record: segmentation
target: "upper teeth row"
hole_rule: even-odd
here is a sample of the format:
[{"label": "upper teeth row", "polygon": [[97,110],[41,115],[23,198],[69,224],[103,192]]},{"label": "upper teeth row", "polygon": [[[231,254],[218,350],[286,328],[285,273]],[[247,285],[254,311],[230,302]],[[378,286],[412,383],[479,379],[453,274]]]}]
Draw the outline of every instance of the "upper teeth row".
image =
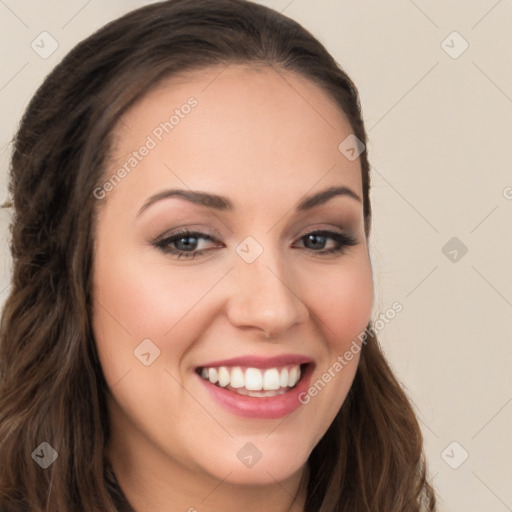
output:
[{"label": "upper teeth row", "polygon": [[271,368],[263,370],[251,367],[246,368],[244,373],[241,367],[228,367],[222,366],[217,368],[211,367],[203,367],[200,375],[215,385],[218,381],[219,386],[224,387],[229,385],[234,388],[240,388],[244,387],[248,390],[258,391],[259,390],[277,390],[281,387],[292,387],[297,383],[300,378],[300,365],[295,365],[291,366],[278,368]]}]

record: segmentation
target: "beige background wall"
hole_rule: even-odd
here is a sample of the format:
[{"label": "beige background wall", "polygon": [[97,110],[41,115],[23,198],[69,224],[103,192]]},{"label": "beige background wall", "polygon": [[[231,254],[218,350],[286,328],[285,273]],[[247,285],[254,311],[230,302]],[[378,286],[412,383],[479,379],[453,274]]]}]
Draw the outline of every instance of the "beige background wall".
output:
[{"label": "beige background wall", "polygon": [[[512,511],[512,335],[512,111],[512,2],[508,0],[437,1],[415,0],[321,0],[269,0],[260,2],[284,12],[313,32],[330,50],[359,86],[369,138],[368,150],[373,167],[372,199],[375,218],[371,244],[376,290],[376,317],[398,299],[405,309],[379,333],[382,345],[392,365],[414,400],[423,429],[430,468],[441,499],[440,511]],[[0,131],[0,200],[5,200],[10,139],[29,99],[45,76],[73,45],[109,20],[146,3],[140,0],[55,0],[40,2],[25,0],[0,0],[0,101],[2,120]],[[3,305],[9,288],[10,264],[7,245],[9,213],[0,211],[0,300]],[[49,36],[39,36],[45,30],[59,45],[51,56],[39,54],[52,49]]]}]

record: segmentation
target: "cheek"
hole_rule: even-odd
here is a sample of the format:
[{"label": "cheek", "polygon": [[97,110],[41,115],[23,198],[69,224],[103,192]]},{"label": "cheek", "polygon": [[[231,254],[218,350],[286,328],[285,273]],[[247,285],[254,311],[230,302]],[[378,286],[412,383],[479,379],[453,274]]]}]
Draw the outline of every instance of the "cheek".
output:
[{"label": "cheek", "polygon": [[97,299],[112,317],[110,321],[115,320],[131,334],[134,339],[148,337],[161,338],[167,331],[171,329],[179,317],[184,315],[193,302],[195,296],[193,286],[183,286],[182,282],[175,278],[171,279],[166,276],[165,272],[157,272],[141,265],[136,261],[125,260],[108,269],[108,272],[98,272],[96,295]]},{"label": "cheek", "polygon": [[315,280],[317,292],[315,299],[311,302],[315,304],[315,312],[321,321],[320,328],[324,329],[323,334],[329,342],[331,350],[341,351],[355,339],[360,333],[364,331],[370,319],[373,303],[373,284],[371,267],[368,259],[361,258],[354,264],[341,266],[335,273],[326,273],[324,277]]},{"label": "cheek", "polygon": [[95,296],[112,317],[110,321],[117,321],[131,334],[134,339],[150,337],[161,338],[174,326],[177,321],[187,313],[199,299],[200,292],[204,292],[205,284],[191,272],[180,272],[179,265],[166,265],[163,256],[155,249],[148,247],[139,240],[133,243],[129,232],[123,237],[118,233],[114,233],[112,237],[101,239],[95,261]]},{"label": "cheek", "polygon": [[315,370],[315,374],[305,395],[301,397],[301,401],[310,411],[311,417],[318,418],[318,423],[312,423],[310,434],[312,441],[311,450],[325,433],[343,404],[350,389],[357,371],[360,355],[360,342],[357,338],[366,328],[370,319],[373,303],[373,283],[370,262],[361,255],[357,255],[361,258],[342,265],[334,272],[327,272],[323,275],[316,275],[315,282],[316,296],[310,296],[311,306],[315,306],[315,315],[318,319],[318,325],[326,345],[326,353],[320,364]]},{"label": "cheek", "polygon": [[177,367],[181,359],[190,347],[191,341],[201,335],[201,328],[197,320],[197,309],[204,304],[201,301],[218,278],[214,274],[207,279],[200,273],[181,273],[174,267],[168,267],[150,258],[142,258],[134,250],[132,256],[120,258],[105,258],[105,254],[99,253],[95,263],[94,286],[93,294],[94,298],[93,327],[99,353],[108,383],[114,383],[131,368],[137,371],[144,368],[135,357],[134,352],[143,340],[150,339],[161,352],[153,367]]}]

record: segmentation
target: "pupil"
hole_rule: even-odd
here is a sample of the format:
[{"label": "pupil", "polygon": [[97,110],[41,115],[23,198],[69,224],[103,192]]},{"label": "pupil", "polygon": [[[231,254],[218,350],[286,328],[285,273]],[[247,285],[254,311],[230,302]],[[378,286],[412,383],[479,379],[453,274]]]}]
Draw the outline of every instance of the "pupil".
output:
[{"label": "pupil", "polygon": [[184,242],[184,250],[191,249],[191,246],[195,246],[197,243],[197,238],[192,236],[188,236],[182,238],[175,242],[178,244],[181,244],[184,240],[188,240],[192,239],[195,241],[191,243],[192,244]]},{"label": "pupil", "polygon": [[[321,239],[319,246],[322,246],[325,238],[325,236],[321,235],[314,234],[312,235],[308,235],[308,239],[311,240],[313,240],[315,243],[315,239],[318,245],[318,239]],[[315,248],[320,248],[318,247],[312,247]],[[312,244],[315,245],[315,244],[316,243]]]}]

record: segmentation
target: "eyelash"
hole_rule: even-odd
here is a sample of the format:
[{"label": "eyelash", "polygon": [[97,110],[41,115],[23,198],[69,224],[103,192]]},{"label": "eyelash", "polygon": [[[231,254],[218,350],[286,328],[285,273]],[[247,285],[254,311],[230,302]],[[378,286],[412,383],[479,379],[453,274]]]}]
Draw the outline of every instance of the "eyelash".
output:
[{"label": "eyelash", "polygon": [[[177,259],[183,257],[186,259],[193,259],[197,256],[200,256],[209,249],[205,249],[200,251],[188,252],[171,248],[171,244],[184,238],[194,238],[215,241],[214,238],[204,233],[186,230],[184,230],[157,241],[152,244],[166,254],[170,254],[177,255]],[[343,254],[347,247],[357,245],[357,240],[353,237],[347,234],[327,230],[318,230],[307,233],[298,240],[302,240],[311,235],[321,236],[333,239],[339,246],[332,249],[322,251],[318,251],[311,249],[306,249],[309,251],[320,256],[337,253]]]}]

